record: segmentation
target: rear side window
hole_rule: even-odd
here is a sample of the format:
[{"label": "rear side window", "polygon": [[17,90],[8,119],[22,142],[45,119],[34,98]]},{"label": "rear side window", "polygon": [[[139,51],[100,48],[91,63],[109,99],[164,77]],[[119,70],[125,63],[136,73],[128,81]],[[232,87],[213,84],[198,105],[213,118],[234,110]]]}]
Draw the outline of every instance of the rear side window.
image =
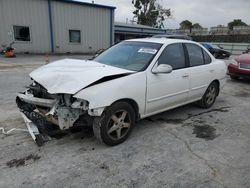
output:
[{"label": "rear side window", "polygon": [[190,66],[192,67],[193,66],[199,66],[204,64],[204,62],[202,48],[195,44],[186,44],[187,49],[189,57]]},{"label": "rear side window", "polygon": [[210,64],[212,62],[211,58],[208,53],[204,50],[202,49],[204,57],[204,63],[206,64]]},{"label": "rear side window", "polygon": [[172,44],[166,47],[162,53],[158,60],[158,64],[167,64],[172,66],[174,70],[177,69],[184,68],[185,66],[185,57],[183,47],[184,46],[180,43],[176,43],[178,44]]}]

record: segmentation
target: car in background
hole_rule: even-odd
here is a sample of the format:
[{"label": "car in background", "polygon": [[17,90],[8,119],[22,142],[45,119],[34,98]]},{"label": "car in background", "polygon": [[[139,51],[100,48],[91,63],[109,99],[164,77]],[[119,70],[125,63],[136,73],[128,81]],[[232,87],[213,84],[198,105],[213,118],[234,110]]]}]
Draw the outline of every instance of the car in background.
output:
[{"label": "car in background", "polygon": [[186,35],[176,34],[158,34],[160,35],[155,35],[151,37],[154,38],[162,38],[177,39],[192,40],[192,38]]},{"label": "car in background", "polygon": [[215,58],[220,59],[225,59],[230,57],[231,55],[231,53],[229,51],[225,50],[221,47],[211,43],[201,43]]},{"label": "car in background", "polygon": [[243,50],[243,54],[245,54],[250,53],[250,47],[248,47],[244,52]]},{"label": "car in background", "polygon": [[232,60],[228,67],[228,76],[229,74],[232,79],[246,78],[250,78],[250,53],[246,53],[239,56]]}]

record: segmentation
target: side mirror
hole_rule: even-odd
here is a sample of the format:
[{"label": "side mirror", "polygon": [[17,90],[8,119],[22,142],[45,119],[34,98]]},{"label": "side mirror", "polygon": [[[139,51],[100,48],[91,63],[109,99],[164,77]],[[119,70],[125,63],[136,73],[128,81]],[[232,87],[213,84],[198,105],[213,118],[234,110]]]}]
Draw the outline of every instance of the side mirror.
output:
[{"label": "side mirror", "polygon": [[172,66],[171,66],[167,64],[161,64],[153,68],[152,72],[155,74],[167,73],[171,73],[173,69]]}]

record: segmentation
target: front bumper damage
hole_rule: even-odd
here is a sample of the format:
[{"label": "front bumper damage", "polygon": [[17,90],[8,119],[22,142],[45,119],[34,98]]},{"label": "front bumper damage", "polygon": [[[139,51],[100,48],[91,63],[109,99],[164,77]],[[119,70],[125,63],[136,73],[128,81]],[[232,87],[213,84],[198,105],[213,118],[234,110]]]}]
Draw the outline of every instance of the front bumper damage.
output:
[{"label": "front bumper damage", "polygon": [[38,146],[42,146],[43,144],[51,139],[51,137],[65,130],[69,129],[74,126],[87,126],[91,123],[91,119],[87,112],[88,110],[86,101],[81,101],[75,100],[72,102],[71,96],[67,95],[57,95],[52,98],[41,98],[37,97],[28,89],[25,93],[19,93],[16,99],[17,106],[19,107],[22,116],[25,122],[29,132],[33,139],[37,144]]},{"label": "front bumper damage", "polygon": [[51,138],[47,137],[47,138],[41,135],[38,129],[38,126],[35,124],[29,119],[27,117],[22,111],[21,114],[23,118],[29,132],[32,138],[37,144],[38,146],[42,146],[44,142],[48,141]]}]

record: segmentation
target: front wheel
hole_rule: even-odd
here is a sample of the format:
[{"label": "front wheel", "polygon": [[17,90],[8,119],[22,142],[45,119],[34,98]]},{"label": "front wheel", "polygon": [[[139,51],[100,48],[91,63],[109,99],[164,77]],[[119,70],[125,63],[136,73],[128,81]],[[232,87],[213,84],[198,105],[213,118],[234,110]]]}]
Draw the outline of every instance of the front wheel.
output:
[{"label": "front wheel", "polygon": [[219,87],[217,83],[216,82],[212,82],[207,89],[205,93],[200,101],[198,101],[198,105],[203,108],[210,108],[214,103],[219,93]]},{"label": "front wheel", "polygon": [[93,130],[95,135],[98,140],[108,145],[112,146],[117,145],[125,141],[129,136],[132,130],[135,123],[135,112],[131,105],[125,102],[119,102],[115,103],[106,109],[100,117],[96,117],[94,120],[93,125]]}]

